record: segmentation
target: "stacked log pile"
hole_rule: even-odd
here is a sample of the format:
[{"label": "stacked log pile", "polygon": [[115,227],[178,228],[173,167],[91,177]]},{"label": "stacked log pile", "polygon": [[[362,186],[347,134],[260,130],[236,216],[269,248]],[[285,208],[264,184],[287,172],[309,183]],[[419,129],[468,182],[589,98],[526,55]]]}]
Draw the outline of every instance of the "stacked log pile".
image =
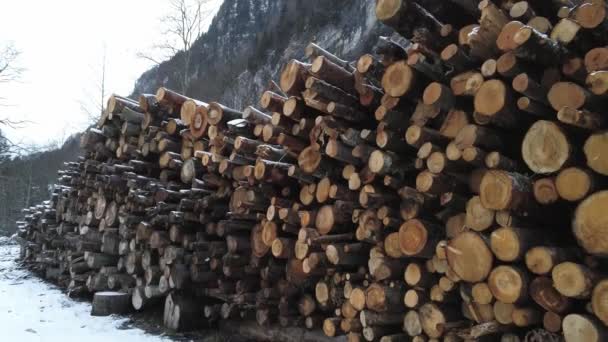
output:
[{"label": "stacked log pile", "polygon": [[24,259],[73,293],[106,293],[101,311],[107,312],[111,302],[124,312],[124,297],[108,290],[129,294],[135,310],[164,304],[164,325],[175,330],[192,329],[222,320],[255,319],[261,326],[272,324],[320,329],[328,336],[347,336],[349,341],[498,341],[602,341],[608,339],[608,283],[604,258],[608,253],[608,191],[604,191],[608,169],[608,137],[602,111],[608,100],[608,23],[604,0],[487,1],[463,0],[439,1],[377,0],[376,17],[397,32],[380,39],[373,51],[350,63],[312,43],[306,49],[306,61],[291,60],[257,105],[239,111],[216,102],[202,102],[161,87],[155,95],[143,94],[137,101],[113,95],[106,114],[83,137],[84,159],[67,165],[49,202],[28,209],[20,227]]}]

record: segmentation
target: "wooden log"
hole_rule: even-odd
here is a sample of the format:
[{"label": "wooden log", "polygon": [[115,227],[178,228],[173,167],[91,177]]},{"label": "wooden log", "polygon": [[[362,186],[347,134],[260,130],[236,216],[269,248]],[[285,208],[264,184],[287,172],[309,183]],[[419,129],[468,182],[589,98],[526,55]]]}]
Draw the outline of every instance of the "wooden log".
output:
[{"label": "wooden log", "polygon": [[599,256],[604,256],[608,255],[608,245],[604,239],[605,233],[605,227],[601,224],[603,216],[603,209],[608,198],[608,192],[604,191],[600,191],[590,196],[579,204],[574,214],[572,228],[579,245],[588,253]]},{"label": "wooden log", "polygon": [[604,175],[608,175],[608,165],[605,158],[604,153],[605,149],[604,148],[607,135],[606,132],[601,131],[593,134],[588,137],[584,145],[584,151],[586,158],[588,166],[594,171],[600,174]]},{"label": "wooden log", "polygon": [[133,308],[131,304],[131,295],[127,293],[115,292],[96,292],[93,298],[91,316],[108,316],[114,314],[125,314],[130,312]]},{"label": "wooden log", "polygon": [[407,63],[407,61],[400,61],[395,63],[394,63],[387,68],[382,79],[382,87],[386,93],[393,97],[400,97],[406,95],[410,97],[415,96],[423,90],[418,88],[417,76],[417,72],[410,67]]},{"label": "wooden log", "polygon": [[474,103],[475,111],[480,114],[487,117],[492,123],[501,127],[512,127],[516,124],[516,119],[513,113],[512,102],[512,95],[506,85],[501,80],[493,79],[484,82],[476,93]]},{"label": "wooden log", "polygon": [[476,231],[483,231],[491,227],[494,223],[495,211],[487,208],[483,206],[481,200],[479,196],[474,196],[467,202],[466,211],[466,217],[465,222],[465,226]]},{"label": "wooden log", "polygon": [[547,277],[536,277],[530,284],[529,290],[530,296],[538,305],[551,312],[559,314],[568,311],[571,305],[571,301],[566,297],[561,294],[553,287],[553,283],[551,279]]},{"label": "wooden log", "polygon": [[448,307],[443,307],[433,303],[426,303],[419,310],[420,316],[420,320],[423,331],[431,338],[440,338],[446,331],[448,326],[456,320],[459,319],[459,314]]},{"label": "wooden log", "polygon": [[449,241],[447,248],[447,260],[450,267],[462,280],[470,282],[476,282],[483,281],[489,275],[492,268],[493,260],[493,256],[491,251],[487,244],[481,236],[472,232],[464,232]]},{"label": "wooden log", "polygon": [[541,242],[546,238],[538,234],[534,230],[509,227],[502,227],[492,231],[490,238],[490,245],[493,252],[497,259],[506,262],[515,262],[523,259],[527,251],[533,246]]},{"label": "wooden log", "polygon": [[309,73],[310,64],[303,63],[298,61],[294,59],[288,62],[281,73],[280,80],[279,84],[282,91],[289,95],[299,96],[301,91],[305,90],[305,83]]},{"label": "wooden log", "polygon": [[570,314],[565,316],[562,323],[562,328],[566,341],[581,341],[583,340],[593,342],[597,342],[605,340],[607,338],[608,334],[605,327],[598,321],[594,318],[590,316],[578,314]]},{"label": "wooden log", "polygon": [[518,46],[515,52],[518,57],[545,65],[556,65],[563,61],[569,54],[568,50],[558,42],[528,26],[524,26],[513,36],[513,40]]},{"label": "wooden log", "polygon": [[330,59],[324,56],[317,56],[314,60],[311,66],[310,71],[317,76],[349,93],[354,94],[356,93],[355,86],[355,81],[353,73],[344,69],[343,67],[335,63]]},{"label": "wooden log", "polygon": [[571,262],[564,262],[555,266],[552,271],[552,277],[555,289],[564,296],[575,298],[589,298],[594,285],[597,280],[597,275],[585,266]]},{"label": "wooden log", "polygon": [[529,179],[523,175],[495,170],[485,172],[480,187],[480,197],[482,205],[488,209],[497,210],[525,210],[531,205],[532,189],[532,185]]},{"label": "wooden log", "polygon": [[454,140],[457,147],[462,150],[468,147],[475,146],[489,150],[499,149],[504,144],[499,134],[491,129],[471,124],[462,128]]},{"label": "wooden log", "polygon": [[554,109],[558,111],[565,107],[566,107],[576,110],[583,108],[594,111],[601,111],[605,103],[604,99],[595,95],[578,84],[571,82],[556,82],[550,89],[547,96],[549,102]]},{"label": "wooden log", "polygon": [[504,303],[511,304],[524,302],[527,298],[528,294],[528,287],[529,279],[526,272],[523,270],[513,266],[502,265],[493,269],[488,278],[488,285],[493,294],[496,299]]},{"label": "wooden log", "polygon": [[436,243],[443,238],[440,228],[428,222],[425,222],[418,219],[412,219],[403,223],[399,229],[399,244],[401,251],[405,256],[416,257],[429,258],[434,255]]},{"label": "wooden log", "polygon": [[556,178],[555,183],[557,192],[560,197],[568,201],[576,202],[582,200],[595,191],[601,182],[598,177],[590,171],[582,168],[574,167],[562,169]]},{"label": "wooden log", "polygon": [[572,251],[562,248],[547,246],[537,246],[530,249],[526,252],[525,261],[528,268],[532,273],[540,275],[548,275],[556,265],[565,261],[574,256],[573,255]]}]

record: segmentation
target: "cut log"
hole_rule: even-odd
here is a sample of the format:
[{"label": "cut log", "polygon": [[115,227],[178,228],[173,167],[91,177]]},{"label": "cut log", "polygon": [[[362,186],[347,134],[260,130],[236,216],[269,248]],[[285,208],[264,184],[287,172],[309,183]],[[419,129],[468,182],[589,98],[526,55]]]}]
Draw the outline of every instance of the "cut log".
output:
[{"label": "cut log", "polygon": [[133,310],[131,302],[131,295],[127,293],[115,292],[96,292],[93,298],[91,316],[108,316],[114,314],[126,314]]},{"label": "cut log", "polygon": [[608,191],[600,191],[590,196],[581,203],[577,208],[574,214],[572,229],[579,245],[584,248],[587,253],[604,257],[608,255],[608,240],[606,240],[607,234],[604,215],[604,211],[608,202]]},{"label": "cut log", "polygon": [[522,157],[530,169],[536,173],[545,174],[552,173],[558,171],[568,162],[573,158],[573,148],[570,143],[568,137],[562,129],[553,122],[541,120],[532,125],[528,131],[522,143]]},{"label": "cut log", "polygon": [[584,145],[584,151],[586,158],[588,166],[594,171],[600,174],[604,175],[608,175],[608,158],[605,154],[607,150],[606,151],[606,147],[608,140],[608,132],[600,132],[590,135]]},{"label": "cut log", "polygon": [[597,279],[597,275],[585,266],[571,262],[565,262],[555,266],[552,271],[552,277],[555,289],[564,296],[575,298],[589,298],[594,285]]},{"label": "cut log", "polygon": [[463,281],[474,282],[479,282],[484,280],[489,275],[492,268],[493,260],[493,256],[491,251],[487,244],[481,236],[472,232],[464,232],[449,241],[447,248],[447,260],[451,268]]},{"label": "cut log", "polygon": [[493,269],[488,278],[488,285],[494,296],[498,301],[509,304],[522,303],[527,299],[528,293],[528,287],[529,279],[525,271],[517,267],[502,265]]},{"label": "cut log", "polygon": [[608,332],[603,324],[590,316],[578,314],[570,314],[563,318],[562,327],[565,340],[569,342],[580,341],[598,342],[606,340],[608,337]]}]

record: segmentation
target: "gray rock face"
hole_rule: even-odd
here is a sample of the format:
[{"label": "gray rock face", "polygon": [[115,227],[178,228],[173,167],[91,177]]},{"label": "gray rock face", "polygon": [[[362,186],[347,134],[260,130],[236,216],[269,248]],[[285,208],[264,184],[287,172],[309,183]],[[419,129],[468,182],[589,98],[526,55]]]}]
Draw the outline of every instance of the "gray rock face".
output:
[{"label": "gray rock face", "polygon": [[[257,105],[260,96],[271,80],[278,80],[281,67],[292,58],[302,59],[306,45],[313,41],[344,59],[353,60],[366,51],[370,51],[380,34],[389,34],[389,30],[375,20],[374,1],[366,0],[225,0],[209,29],[193,46],[191,85],[187,91],[188,96],[207,101],[217,101],[236,109],[242,109],[250,104]],[[168,61],[144,73],[136,83],[134,94],[153,93],[161,86],[177,89],[179,77],[178,69],[183,57],[179,54]]]}]

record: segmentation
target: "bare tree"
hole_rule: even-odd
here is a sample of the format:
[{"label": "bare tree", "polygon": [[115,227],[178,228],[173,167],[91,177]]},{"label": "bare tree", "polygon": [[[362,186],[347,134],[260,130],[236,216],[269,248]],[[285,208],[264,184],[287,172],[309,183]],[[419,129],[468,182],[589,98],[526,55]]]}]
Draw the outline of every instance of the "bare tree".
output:
[{"label": "bare tree", "polygon": [[179,55],[181,59],[179,76],[180,90],[185,94],[190,84],[190,66],[193,54],[192,47],[195,42],[203,33],[203,22],[211,13],[212,9],[207,6],[211,0],[170,0],[170,13],[160,19],[162,27],[164,42],[153,46],[152,49],[160,53],[160,57],[155,57],[154,53],[149,53],[139,52],[137,56],[151,61],[157,64],[174,56]]},{"label": "bare tree", "polygon": [[107,55],[107,48],[105,44],[103,46],[103,51],[100,64],[95,66],[91,65],[90,67],[94,75],[92,77],[94,85],[94,88],[88,89],[89,88],[83,90],[83,99],[79,100],[78,102],[82,111],[87,115],[87,122],[95,122],[105,110],[106,87]]},{"label": "bare tree", "polygon": [[21,53],[15,46],[13,42],[6,42],[0,51],[0,83],[5,83],[18,80],[20,77],[24,69],[18,66],[18,59]]},{"label": "bare tree", "polygon": [[[8,41],[0,44],[0,84],[4,84],[19,81],[25,69],[19,65],[19,58],[21,54],[12,41]],[[13,120],[7,117],[0,118],[0,125],[7,126],[14,129],[20,128],[30,122],[25,120]],[[0,95],[0,107],[10,107],[11,105],[5,102],[6,98]]]}]

